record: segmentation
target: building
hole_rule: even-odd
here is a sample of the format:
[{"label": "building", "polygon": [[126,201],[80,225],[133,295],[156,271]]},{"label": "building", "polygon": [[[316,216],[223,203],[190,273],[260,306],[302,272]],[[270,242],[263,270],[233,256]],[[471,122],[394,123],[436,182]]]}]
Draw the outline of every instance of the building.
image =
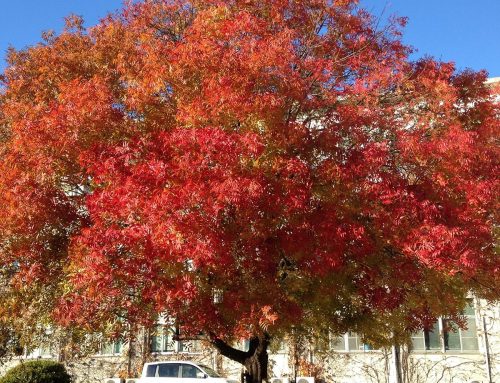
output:
[{"label": "building", "polygon": [[[462,330],[445,318],[439,318],[432,330],[414,334],[412,338],[412,350],[400,349],[402,381],[406,383],[485,383],[500,382],[500,305],[475,299],[463,314],[469,328]],[[298,376],[313,376],[318,381],[337,383],[396,383],[395,349],[376,350],[364,343],[358,334],[351,333],[332,337],[320,343],[303,339],[299,342],[290,339],[273,344],[270,351],[270,379],[272,383],[284,383]],[[102,344],[98,352],[85,357],[68,359],[66,364],[76,383],[85,382],[102,382],[107,378],[115,377],[138,376],[144,362],[158,360],[194,360],[210,366],[234,381],[240,381],[241,366],[221,356],[201,340],[179,341],[174,339],[175,330],[168,324],[158,324],[156,332],[147,336],[141,333],[130,347],[128,343],[120,341]],[[22,360],[40,358],[59,359],[60,355],[56,347],[43,347],[22,356],[18,356],[1,368],[5,369]],[[245,349],[245,341],[238,346]]]}]

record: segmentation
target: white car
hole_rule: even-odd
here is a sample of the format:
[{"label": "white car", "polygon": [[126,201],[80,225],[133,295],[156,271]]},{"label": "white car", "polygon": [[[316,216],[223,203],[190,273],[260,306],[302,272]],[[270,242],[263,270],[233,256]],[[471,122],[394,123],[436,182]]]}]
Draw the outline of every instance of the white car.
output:
[{"label": "white car", "polygon": [[140,381],[140,383],[223,383],[227,383],[229,382],[208,366],[202,365],[187,361],[159,361],[157,362],[151,362],[144,365]]}]

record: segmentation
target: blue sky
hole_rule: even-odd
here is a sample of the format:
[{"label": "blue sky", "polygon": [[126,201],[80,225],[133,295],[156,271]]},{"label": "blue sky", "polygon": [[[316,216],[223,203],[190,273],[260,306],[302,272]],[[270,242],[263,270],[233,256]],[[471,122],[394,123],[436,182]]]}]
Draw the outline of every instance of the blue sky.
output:
[{"label": "blue sky", "polygon": [[412,57],[417,58],[427,54],[444,61],[454,61],[459,69],[470,68],[477,70],[485,69],[490,73],[490,77],[500,77],[500,0],[359,0],[364,7],[376,15],[383,15],[382,19],[392,14],[410,17],[404,35],[403,41],[419,51]]},{"label": "blue sky", "polygon": [[[455,61],[458,68],[487,69],[492,77],[500,76],[500,0],[360,0],[361,4],[376,15],[382,15],[382,19],[392,14],[410,17],[405,33],[404,42],[419,50],[413,58],[430,55],[445,61]],[[88,26],[95,24],[102,17],[121,6],[122,0],[0,0],[2,7],[0,14],[0,72],[5,68],[4,56],[8,45],[20,48],[37,43],[43,30],[53,29],[59,31],[63,24],[63,17],[71,13],[83,15]]]}]

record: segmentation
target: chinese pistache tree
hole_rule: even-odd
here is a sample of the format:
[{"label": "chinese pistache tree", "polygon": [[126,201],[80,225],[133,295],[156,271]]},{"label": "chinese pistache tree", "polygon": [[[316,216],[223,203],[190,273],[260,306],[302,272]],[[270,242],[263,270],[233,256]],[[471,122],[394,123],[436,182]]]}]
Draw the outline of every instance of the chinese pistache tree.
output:
[{"label": "chinese pistache tree", "polygon": [[[301,328],[335,332],[358,331],[375,344],[402,342],[416,329],[428,327],[437,316],[459,314],[470,291],[490,299],[499,298],[499,258],[494,248],[498,206],[499,111],[483,72],[456,72],[452,64],[425,59],[412,63],[399,35],[406,19],[394,19],[383,29],[377,29],[375,19],[351,0],[152,0],[130,3],[87,31],[78,17],[70,17],[62,34],[44,33],[44,42],[21,51],[10,51],[0,93],[0,263],[2,287],[0,319],[18,332],[45,323],[94,331],[124,331],[152,325],[161,314],[176,318],[187,335],[201,332],[222,354],[246,366],[252,383],[258,383],[267,378],[267,348],[271,337]],[[250,338],[250,350],[240,351],[230,345],[235,339]]]}]

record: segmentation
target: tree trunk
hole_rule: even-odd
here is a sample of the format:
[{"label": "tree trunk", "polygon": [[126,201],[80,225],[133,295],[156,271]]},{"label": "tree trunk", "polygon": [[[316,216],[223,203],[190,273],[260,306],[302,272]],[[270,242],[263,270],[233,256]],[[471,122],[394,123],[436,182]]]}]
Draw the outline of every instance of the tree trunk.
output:
[{"label": "tree trunk", "polygon": [[134,344],[134,336],[131,335],[129,338],[129,346],[127,352],[127,378],[132,378],[133,376],[132,367],[133,359],[135,355]]},{"label": "tree trunk", "polygon": [[402,375],[401,356],[401,346],[398,344],[394,344],[393,347],[394,368],[395,372],[395,378],[397,383],[403,383]]},{"label": "tree trunk", "polygon": [[267,380],[268,356],[267,349],[269,341],[269,338],[259,340],[258,346],[250,357],[246,358],[244,364],[249,378],[246,383],[260,383]]},{"label": "tree trunk", "polygon": [[230,346],[225,342],[218,338],[212,337],[211,342],[218,350],[222,355],[245,366],[247,379],[245,383],[258,383],[267,382],[268,355],[267,351],[270,340],[269,334],[265,333],[252,337],[250,340],[249,351],[241,351]]}]

